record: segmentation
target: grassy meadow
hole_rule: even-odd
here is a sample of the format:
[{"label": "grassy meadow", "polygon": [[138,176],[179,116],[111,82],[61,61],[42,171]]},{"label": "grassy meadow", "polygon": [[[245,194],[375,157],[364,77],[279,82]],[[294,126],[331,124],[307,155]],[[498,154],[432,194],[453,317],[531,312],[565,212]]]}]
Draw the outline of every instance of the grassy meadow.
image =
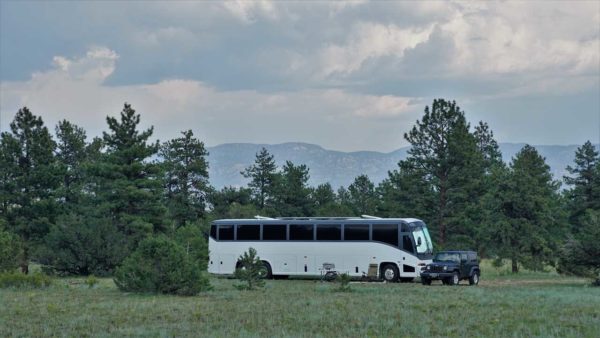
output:
[{"label": "grassy meadow", "polygon": [[318,337],[348,336],[353,337],[372,336],[414,337],[418,336],[487,337],[600,337],[600,288],[589,287],[587,280],[559,276],[554,273],[537,273],[525,272],[516,276],[485,265],[481,283],[478,287],[470,287],[465,280],[457,287],[443,286],[438,282],[428,288],[417,283],[352,283],[352,292],[346,293],[335,292],[336,284],[309,280],[268,280],[263,291],[239,291],[233,287],[237,280],[221,278],[212,278],[213,290],[195,297],[129,294],[118,291],[111,279],[99,279],[99,283],[90,289],[83,278],[57,278],[53,285],[45,289],[0,289],[0,337],[63,336],[211,336],[222,337],[237,336],[274,337],[295,336]]}]

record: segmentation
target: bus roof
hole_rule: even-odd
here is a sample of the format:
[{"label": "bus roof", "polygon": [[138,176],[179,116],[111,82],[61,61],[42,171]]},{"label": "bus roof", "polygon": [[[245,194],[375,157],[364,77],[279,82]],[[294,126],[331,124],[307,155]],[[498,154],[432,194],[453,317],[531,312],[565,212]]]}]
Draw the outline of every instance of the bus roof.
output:
[{"label": "bus roof", "polygon": [[273,223],[271,224],[294,223],[305,223],[309,222],[314,223],[344,223],[348,222],[353,223],[378,223],[401,222],[411,223],[416,222],[422,222],[421,220],[414,218],[374,218],[352,217],[289,217],[269,218],[263,217],[256,219],[219,219],[212,222],[216,224],[240,224],[238,223],[256,224]]}]

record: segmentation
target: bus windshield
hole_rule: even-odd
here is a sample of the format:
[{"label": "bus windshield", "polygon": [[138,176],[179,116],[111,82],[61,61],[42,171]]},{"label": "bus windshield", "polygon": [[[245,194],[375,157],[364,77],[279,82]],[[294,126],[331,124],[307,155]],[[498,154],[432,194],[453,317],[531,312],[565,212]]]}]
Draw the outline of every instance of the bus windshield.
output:
[{"label": "bus windshield", "polygon": [[413,233],[414,238],[416,246],[417,253],[429,253],[429,254],[433,252],[432,242],[427,228],[422,222],[420,226],[414,228]]}]

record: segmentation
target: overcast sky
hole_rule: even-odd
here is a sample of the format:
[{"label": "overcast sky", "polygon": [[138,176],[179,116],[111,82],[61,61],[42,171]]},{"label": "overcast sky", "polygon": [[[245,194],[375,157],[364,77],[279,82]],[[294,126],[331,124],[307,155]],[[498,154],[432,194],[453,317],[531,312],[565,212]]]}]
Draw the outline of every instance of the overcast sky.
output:
[{"label": "overcast sky", "polygon": [[99,135],[106,127],[105,116],[118,114],[126,101],[142,114],[144,126],[154,125],[156,136],[162,140],[178,136],[179,130],[190,129],[208,145],[235,142],[272,143],[299,141],[318,144],[330,149],[388,151],[407,145],[402,136],[422,114],[424,107],[437,97],[457,100],[471,122],[488,121],[500,142],[526,142],[534,144],[579,144],[588,139],[598,141],[600,130],[600,1],[542,2],[320,2],[179,2],[139,1],[30,2],[0,1],[0,109],[3,131],[20,107],[27,106],[52,126],[63,117],[86,128],[89,135]]}]

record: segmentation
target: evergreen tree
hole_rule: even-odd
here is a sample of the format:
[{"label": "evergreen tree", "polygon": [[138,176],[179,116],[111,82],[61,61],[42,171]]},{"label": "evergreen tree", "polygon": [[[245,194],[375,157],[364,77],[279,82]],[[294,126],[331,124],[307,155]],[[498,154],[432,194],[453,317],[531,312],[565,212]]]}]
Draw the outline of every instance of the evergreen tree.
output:
[{"label": "evergreen tree", "polygon": [[61,184],[57,196],[62,201],[69,207],[76,206],[83,192],[83,164],[87,158],[87,154],[86,134],[83,129],[66,120],[59,122],[56,127],[57,143],[57,153],[56,157],[61,177]]},{"label": "evergreen tree", "polygon": [[502,155],[500,151],[499,146],[495,139],[492,131],[489,127],[487,123],[480,121],[478,125],[476,126],[473,134],[476,140],[479,151],[484,157],[484,161],[485,167],[488,172],[493,165],[500,165],[502,162]]},{"label": "evergreen tree", "polygon": [[55,220],[57,215],[57,207],[54,196],[57,185],[57,167],[55,163],[54,152],[56,145],[41,117],[35,116],[28,108],[24,107],[18,111],[10,127],[11,132],[2,133],[1,162],[2,169],[11,170],[1,174],[2,202],[3,216],[7,222],[9,230],[19,236],[23,246],[21,268],[24,273],[28,273],[28,266],[32,249],[36,248]]},{"label": "evergreen tree", "polygon": [[247,168],[241,173],[245,178],[249,178],[251,179],[248,185],[252,190],[257,207],[262,210],[266,207],[272,198],[274,182],[276,175],[276,171],[277,167],[274,160],[274,156],[268,153],[267,148],[262,148],[260,152],[256,154],[256,158],[254,164]]},{"label": "evergreen tree", "polygon": [[208,154],[202,142],[193,137],[193,132],[189,130],[182,132],[183,137],[174,139],[163,144],[161,148],[160,154],[163,158],[163,166],[165,170],[166,196],[167,203],[170,213],[170,217],[178,228],[188,222],[195,222],[204,216],[205,212],[207,196],[209,188],[208,175],[208,163],[205,158]]},{"label": "evergreen tree", "polygon": [[571,210],[570,221],[576,227],[581,224],[579,218],[582,217],[587,209],[600,210],[600,175],[599,171],[600,159],[598,152],[589,140],[576,150],[574,162],[575,166],[567,166],[566,169],[570,175],[564,177],[564,182],[572,188],[566,192],[569,203],[569,209]]},{"label": "evergreen tree", "polygon": [[581,225],[577,233],[568,240],[563,247],[559,267],[559,271],[563,273],[569,273],[590,278],[595,279],[595,285],[600,286],[600,211],[588,209],[581,219]]},{"label": "evergreen tree", "polygon": [[258,214],[258,212],[252,203],[252,191],[247,188],[238,188],[231,187],[225,187],[219,191],[215,190],[211,190],[208,197],[211,207],[211,217],[216,219],[225,218],[250,218]]},{"label": "evergreen tree", "polygon": [[97,206],[95,210],[102,215],[108,215],[116,229],[126,235],[133,244],[153,232],[160,232],[165,230],[165,209],[161,203],[161,197],[163,193],[163,184],[160,166],[148,160],[157,153],[159,146],[158,141],[154,143],[148,143],[153,131],[152,127],[141,132],[137,129],[140,122],[140,116],[126,103],[120,115],[120,119],[112,117],[106,117],[110,132],[103,132],[103,143],[106,147],[106,151],[91,169],[94,176],[93,186]]},{"label": "evergreen tree", "polygon": [[385,217],[414,217],[426,220],[434,218],[430,211],[433,204],[433,193],[427,181],[426,176],[423,172],[413,167],[409,161],[400,161],[398,164],[398,170],[388,171],[388,177],[379,184],[376,191],[380,201],[378,205],[378,215]]},{"label": "evergreen tree", "polygon": [[330,204],[335,203],[336,199],[336,195],[330,183],[325,183],[317,186],[313,193],[313,199],[315,203],[315,208],[320,208]]},{"label": "evergreen tree", "polygon": [[411,166],[424,173],[432,188],[434,201],[433,210],[434,218],[429,222],[433,229],[437,231],[437,241],[442,246],[460,245],[464,247],[464,241],[470,239],[476,225],[468,216],[476,210],[476,198],[484,193],[481,180],[484,173],[483,156],[477,147],[477,140],[469,131],[469,125],[466,120],[463,112],[455,102],[446,101],[442,99],[435,99],[430,110],[427,106],[421,120],[417,122],[410,132],[405,134],[405,139],[411,143],[407,160]]},{"label": "evergreen tree", "polygon": [[365,214],[370,215],[375,214],[377,206],[377,196],[375,192],[375,186],[370,180],[367,175],[361,175],[356,177],[353,183],[349,185],[348,189],[349,193],[350,201],[349,201],[354,213],[361,215]]},{"label": "evergreen tree", "polygon": [[514,157],[509,170],[497,170],[494,182],[496,187],[486,197],[486,208],[490,222],[490,237],[495,239],[489,243],[495,245],[495,250],[499,257],[510,259],[513,272],[518,272],[519,264],[537,270],[541,270],[545,264],[554,264],[560,240],[564,237],[563,218],[558,190],[559,184],[553,180],[548,166],[535,148],[527,145]]},{"label": "evergreen tree", "polygon": [[275,193],[274,197],[276,213],[282,216],[312,216],[313,213],[311,199],[310,197],[312,192],[308,186],[309,174],[309,168],[305,165],[295,165],[290,161],[286,161],[281,174],[276,178]]}]

